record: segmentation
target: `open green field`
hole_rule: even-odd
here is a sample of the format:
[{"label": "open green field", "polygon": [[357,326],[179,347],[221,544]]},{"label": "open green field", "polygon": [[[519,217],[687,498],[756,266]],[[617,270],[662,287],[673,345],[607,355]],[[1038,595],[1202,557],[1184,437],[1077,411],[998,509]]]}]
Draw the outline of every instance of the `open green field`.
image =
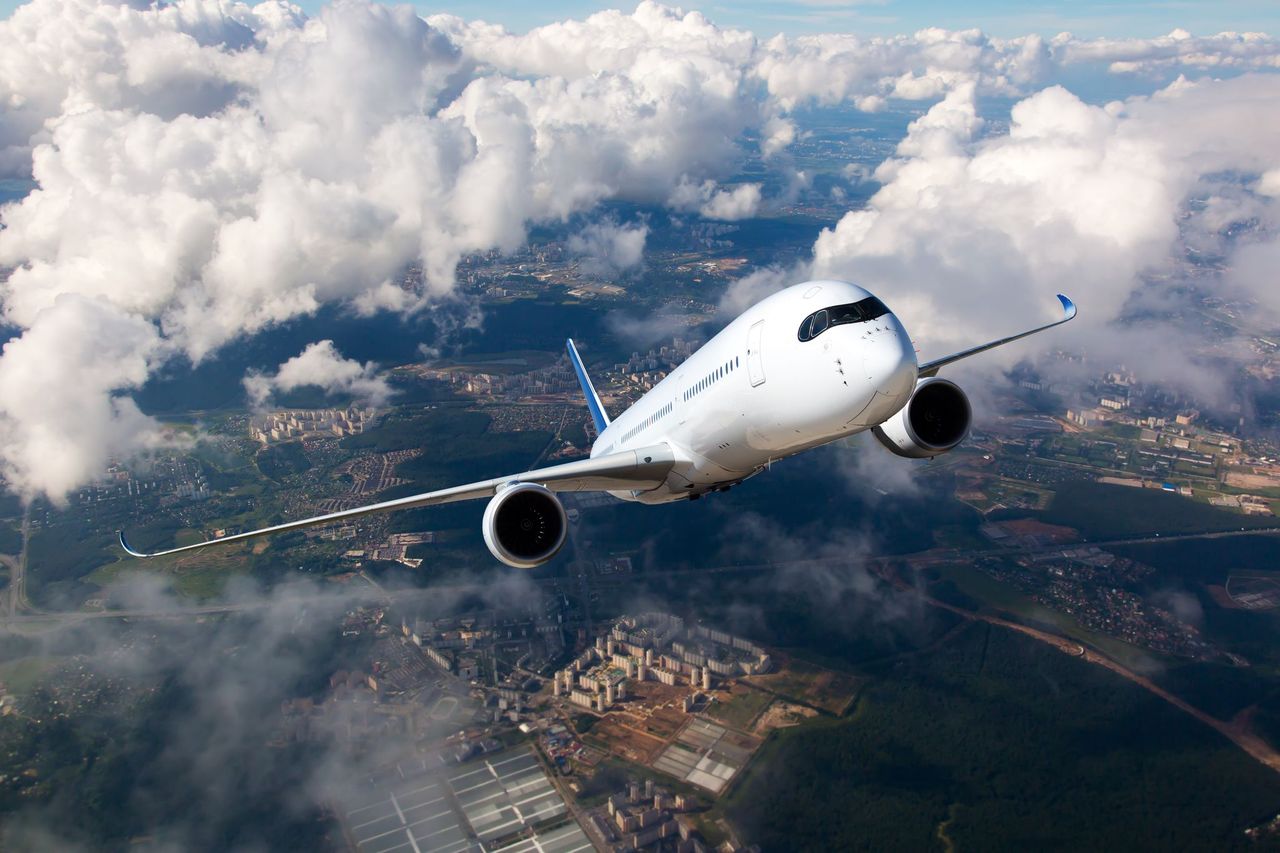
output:
[{"label": "open green field", "polygon": [[1121,538],[1154,534],[1177,534],[1279,526],[1280,519],[1245,515],[1205,506],[1191,499],[1154,489],[1125,487],[1088,481],[1066,483],[1058,489],[1048,509],[1040,515],[1041,521],[1076,528],[1087,539]]},{"label": "open green field", "polygon": [[432,362],[430,366],[436,369],[460,368],[472,372],[481,372],[493,374],[507,374],[522,373],[549,366],[559,360],[560,354],[539,350],[516,350],[508,352],[477,352]]},{"label": "open green field", "polygon": [[122,559],[102,566],[86,576],[85,581],[106,588],[131,574],[161,574],[167,578],[174,592],[184,597],[200,600],[215,598],[221,594],[231,579],[250,570],[252,563],[248,549],[243,546],[230,546],[225,549],[212,549],[190,554],[158,558],[142,563],[135,560]]},{"label": "open green field", "polygon": [[44,680],[45,675],[59,666],[65,659],[58,657],[46,657],[39,656],[21,658],[0,664],[0,681],[10,692],[20,695],[25,694]]},{"label": "open green field", "polygon": [[[1139,671],[1147,671],[1158,665],[1153,655],[1145,650],[1087,628],[1070,615],[1038,603],[1010,584],[997,579],[978,567],[967,564],[953,564],[934,568],[941,581],[932,591],[939,599],[968,609],[993,611],[1013,617],[1018,621],[1046,628],[1096,648],[1124,665]],[[953,595],[951,590],[959,590],[960,596]]]},{"label": "open green field", "polygon": [[707,714],[734,728],[747,731],[751,723],[774,699],[772,694],[743,685],[736,685],[729,698],[723,698],[723,691],[718,692],[716,701],[711,702]]},{"label": "open green field", "polygon": [[777,672],[749,677],[745,680],[757,687],[837,716],[845,712],[865,680],[842,670],[824,668],[801,660],[789,659]]}]

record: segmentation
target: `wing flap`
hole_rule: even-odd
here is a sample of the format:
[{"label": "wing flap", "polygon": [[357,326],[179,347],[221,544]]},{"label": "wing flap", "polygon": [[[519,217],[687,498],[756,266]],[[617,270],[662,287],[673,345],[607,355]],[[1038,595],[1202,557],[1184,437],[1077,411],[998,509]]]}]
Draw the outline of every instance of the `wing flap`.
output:
[{"label": "wing flap", "polygon": [[500,477],[308,518],[156,552],[141,552],[130,546],[123,531],[119,533],[120,546],[130,555],[136,557],[156,557],[283,532],[344,521],[372,514],[455,502],[492,496],[505,486],[521,482],[539,483],[554,491],[650,490],[662,484],[674,464],[674,455],[667,445],[659,445],[654,447],[624,451],[604,456],[574,461],[505,477]]}]

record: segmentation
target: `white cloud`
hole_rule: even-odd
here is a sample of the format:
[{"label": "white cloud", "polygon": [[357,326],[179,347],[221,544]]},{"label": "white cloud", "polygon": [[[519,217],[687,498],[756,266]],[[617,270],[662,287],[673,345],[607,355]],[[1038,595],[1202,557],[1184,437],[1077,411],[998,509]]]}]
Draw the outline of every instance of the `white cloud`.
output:
[{"label": "white cloud", "polygon": [[[31,172],[39,189],[1,213],[0,265],[13,270],[0,286],[5,320],[42,342],[58,301],[72,295],[152,327],[148,371],[178,352],[199,361],[233,340],[338,301],[359,311],[420,309],[451,291],[456,262],[471,251],[519,248],[531,222],[561,220],[612,196],[660,202],[683,180],[714,181],[736,162],[736,137],[761,117],[742,70],[753,40],[653,5],[602,22],[635,31],[638,46],[587,76],[507,76],[477,57],[479,47],[416,18],[411,9],[342,1],[307,21],[281,5],[248,6],[191,0],[149,9],[103,6],[81,0],[36,0],[0,24],[0,131],[9,173]],[[54,494],[90,477],[118,442],[107,433],[90,437],[58,418],[46,418],[21,395],[0,400],[13,439],[0,446],[0,461],[23,489]],[[121,368],[107,373],[130,381],[89,383],[67,365],[68,383],[100,412],[127,405],[118,394],[146,381]],[[77,465],[56,465],[37,452],[36,428],[85,450]],[[608,250],[614,264],[630,264],[641,235],[634,229],[619,235]],[[406,293],[397,278],[415,259],[424,266],[425,293]],[[708,59],[700,44],[718,39],[728,46],[724,60]],[[730,214],[751,207],[733,194],[715,204]]]},{"label": "white cloud", "polygon": [[41,313],[38,323],[20,337],[5,344],[0,361],[0,465],[9,487],[28,497],[43,492],[56,499],[102,472],[106,459],[160,444],[162,437],[160,427],[121,392],[141,386],[163,355],[164,345],[152,323],[100,300],[66,294]]},{"label": "white cloud", "polygon": [[749,183],[739,185],[730,190],[724,189],[716,191],[707,202],[699,208],[700,214],[706,218],[729,221],[744,219],[755,215],[761,203],[761,185],[756,183]]},{"label": "white cloud", "polygon": [[786,110],[808,102],[829,103],[850,102],[867,111],[879,110],[888,96],[913,100],[937,98],[964,82],[979,85],[985,93],[1008,94],[1043,76],[1050,66],[1049,48],[1038,35],[1007,41],[990,38],[978,30],[950,31],[933,28],[907,36],[865,38],[849,34],[826,34],[788,38],[780,35],[763,44],[753,73],[765,82],[769,92]]},{"label": "white cloud", "polygon": [[678,210],[696,211],[704,218],[729,221],[753,217],[761,204],[761,185],[756,183],[744,183],[730,189],[720,189],[713,180],[696,183],[685,178],[675,187],[667,199],[667,205]]},{"label": "white cloud", "polygon": [[644,224],[632,225],[609,222],[592,223],[568,239],[568,250],[583,257],[582,266],[589,272],[603,276],[614,275],[633,269],[641,264],[649,226]]},{"label": "white cloud", "polygon": [[378,375],[376,363],[368,362],[362,365],[357,360],[344,358],[330,339],[309,344],[301,353],[281,364],[274,376],[253,371],[244,378],[243,383],[253,406],[260,407],[265,406],[274,392],[286,392],[308,386],[321,388],[327,393],[351,397],[358,401],[375,407],[385,405],[394,392],[384,377]]},{"label": "white cloud", "polygon": [[1167,35],[1149,39],[1109,39],[1078,40],[1065,33],[1053,40],[1054,52],[1061,64],[1106,63],[1114,73],[1150,73],[1160,70],[1192,68],[1239,71],[1280,68],[1280,41],[1264,33],[1245,33],[1227,32],[1197,37],[1185,30],[1175,29]]},{"label": "white cloud", "polygon": [[761,144],[761,152],[767,159],[783,151],[793,143],[797,137],[797,128],[793,121],[779,117],[774,117],[766,121],[763,127],[764,138]]},{"label": "white cloud", "polygon": [[[1239,119],[1236,105],[1201,104],[1205,127],[1175,113],[1198,97],[1195,84],[1114,112],[1085,107],[1061,92],[1024,101],[1013,134],[989,144],[974,141],[973,96],[1025,93],[1067,64],[1095,62],[1240,69],[1275,64],[1276,40],[1252,35],[1123,42],[990,38],[977,31],[928,30],[891,39],[828,35],[767,40],[652,2],[516,34],[449,16],[419,19],[410,8],[341,0],[308,20],[289,4],[188,0],[146,7],[79,0],[33,0],[0,23],[0,176],[33,176],[38,190],[0,211],[3,320],[22,331],[0,359],[1,375],[46,350],[84,414],[78,421],[49,415],[53,404],[28,394],[0,395],[0,468],[26,492],[57,495],[157,434],[124,397],[171,357],[205,358],[230,342],[336,302],[358,312],[425,310],[452,293],[456,264],[470,252],[519,248],[531,223],[562,222],[610,198],[657,204],[729,221],[755,215],[765,202],[761,183],[723,185],[741,161],[740,139],[756,137],[772,168],[785,171],[796,131],[788,112],[800,104],[845,102],[876,110],[890,98],[947,98],[878,175],[888,183],[868,211],[852,214],[818,245],[818,265],[889,281],[906,269],[958,287],[993,281],[1123,282],[1169,243],[1169,214],[1195,173],[1182,150],[1199,140],[1197,161],[1216,148],[1221,169],[1276,170],[1261,146],[1219,143],[1211,134],[1236,126],[1257,137],[1269,123]],[[127,329],[128,347],[104,347],[90,372],[48,343],[71,313],[106,330]],[[415,261],[425,270],[423,293],[402,290],[399,277]],[[605,248],[616,267],[634,256],[636,233]],[[1096,197],[1075,190],[1053,198],[1068,174],[1096,187]],[[1124,287],[1094,286],[1107,311],[1123,300]],[[942,305],[918,292],[900,297],[922,313]],[[1074,237],[1095,237],[1101,249],[1081,262]],[[1008,212],[1021,202],[1045,213],[1026,222]],[[1135,130],[1157,124],[1178,134],[1161,141]],[[1248,273],[1239,286],[1261,288],[1259,275]],[[1056,227],[1066,235],[1060,245],[1043,237]],[[1263,91],[1254,106],[1272,107]],[[56,461],[45,448],[66,448]]]},{"label": "white cloud", "polygon": [[[1273,76],[1247,76],[1232,80],[1180,83],[1152,97],[1101,107],[1089,106],[1059,86],[1043,90],[1014,106],[1009,133],[978,139],[973,86],[958,88],[911,126],[895,157],[882,164],[875,175],[883,185],[864,210],[849,212],[814,244],[813,274],[857,279],[882,295],[908,323],[926,359],[1005,332],[1058,311],[1053,293],[1068,292],[1082,307],[1072,340],[1106,348],[1107,326],[1143,286],[1139,273],[1166,267],[1179,235],[1179,216],[1192,189],[1213,188],[1216,175],[1231,172],[1259,174],[1275,163],[1280,149],[1280,126],[1256,118],[1280,110],[1280,86]],[[1168,376],[1185,369],[1191,347],[1167,335],[1150,340],[1149,367]],[[1246,278],[1240,283],[1265,305],[1278,304],[1273,283]],[[1259,272],[1269,263],[1270,242],[1246,252]],[[1014,347],[991,362],[1018,357]]]}]

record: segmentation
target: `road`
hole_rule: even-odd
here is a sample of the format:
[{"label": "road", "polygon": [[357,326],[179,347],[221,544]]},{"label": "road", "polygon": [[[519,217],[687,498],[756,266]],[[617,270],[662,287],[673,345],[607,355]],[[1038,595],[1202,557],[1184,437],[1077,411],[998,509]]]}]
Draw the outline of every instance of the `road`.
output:
[{"label": "road", "polygon": [[[881,568],[906,560],[919,567],[969,561],[978,556],[1005,555],[1049,554],[1086,545],[1111,546],[1235,537],[1249,535],[1280,534],[1280,526],[1245,530],[1122,538],[1069,543],[1046,548],[1011,548],[998,546],[976,549],[941,549],[913,554],[867,558],[862,562],[869,567]],[[225,603],[145,610],[64,611],[60,612],[36,611],[27,600],[23,588],[21,612],[16,612],[14,595],[10,596],[9,616],[0,618],[0,626],[9,623],[74,623],[89,619],[164,619],[249,611],[270,606],[268,601]],[[670,576],[773,571],[783,568],[799,569],[846,565],[850,562],[846,556],[824,559],[809,559],[764,563],[650,571],[645,574]],[[456,584],[389,591],[381,587],[354,592],[351,601],[382,601],[409,602],[416,598],[428,599],[443,594],[468,592],[474,588],[472,584]],[[581,563],[570,568],[581,573],[577,578],[585,609],[589,608],[591,571],[588,564]],[[0,554],[0,561],[19,566],[19,578],[25,573],[26,544],[18,560]],[[300,596],[295,600],[300,602],[331,600],[331,594]],[[546,588],[564,580],[564,576],[539,579],[534,582]],[[28,527],[24,521],[24,544],[27,540]]]},{"label": "road", "polygon": [[[1257,761],[1280,773],[1280,753],[1248,730],[1246,724],[1224,722],[1206,714],[1128,667],[1073,639],[988,614],[973,612],[925,595],[925,602],[973,621],[983,621],[1028,636],[1111,671],[1145,689],[1222,734]],[[25,594],[25,577],[30,529],[29,516],[24,516],[22,531],[23,548],[17,558],[0,554],[0,560],[9,567],[12,575],[7,618],[0,619],[0,624],[31,624],[72,625],[98,619],[144,620],[189,619],[194,616],[229,614],[263,609],[281,603],[278,599],[141,610],[109,610],[89,612],[37,612],[31,606]],[[976,556],[996,554],[1046,554],[1086,545],[1110,546],[1212,539],[1280,533],[1280,526],[1242,530],[1109,539],[1064,544],[1048,548],[1010,548],[997,546],[981,549],[943,549],[911,555],[870,558],[864,562],[882,578],[900,588],[919,591],[896,573],[894,565],[906,560],[915,568],[970,560]],[[428,599],[452,592],[463,592],[473,587],[466,584],[433,587],[424,589],[388,590],[370,580],[370,586],[350,596],[350,602],[411,602],[416,598]],[[799,569],[848,564],[848,557],[672,570],[661,574],[706,574],[776,570],[788,567]],[[589,613],[590,589],[589,566],[577,565],[584,609]],[[289,599],[300,604],[332,600],[332,593]],[[555,585],[559,578],[547,578],[535,582],[545,586]]]},{"label": "road", "polygon": [[[1225,722],[1212,717],[1165,690],[1146,677],[1137,673],[1114,660],[1082,644],[1078,641],[995,616],[973,612],[924,595],[925,600],[932,605],[949,611],[971,621],[982,621],[1017,632],[1053,646],[1063,652],[1103,667],[1138,685],[1217,731],[1255,759],[1272,770],[1280,773],[1280,753],[1241,725]],[[910,586],[899,577],[895,585],[905,588]]]},{"label": "road", "polygon": [[21,546],[19,554],[15,557],[8,555],[0,555],[0,561],[10,569],[8,604],[8,618],[16,617],[20,608],[26,613],[34,610],[27,597],[25,586],[30,534],[30,505],[24,511],[21,527]]}]

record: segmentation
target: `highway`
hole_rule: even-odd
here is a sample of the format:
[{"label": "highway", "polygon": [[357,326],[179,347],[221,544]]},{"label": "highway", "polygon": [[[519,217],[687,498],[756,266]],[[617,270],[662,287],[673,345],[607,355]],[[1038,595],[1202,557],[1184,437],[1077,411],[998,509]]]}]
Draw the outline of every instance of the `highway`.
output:
[{"label": "highway", "polygon": [[[1065,653],[1103,667],[1140,686],[1220,733],[1256,760],[1276,772],[1280,772],[1280,753],[1244,726],[1233,722],[1225,722],[1209,715],[1106,655],[1073,639],[991,615],[978,613],[925,596],[925,600],[932,605],[950,611],[969,621],[982,621],[1017,632],[1053,646]],[[896,586],[905,589],[914,589],[895,576]]]},{"label": "highway", "polygon": [[[228,602],[143,610],[130,609],[91,611],[36,611],[27,600],[22,580],[25,572],[27,525],[24,521],[24,550],[18,558],[0,556],[0,561],[17,567],[19,597],[10,593],[9,615],[0,619],[0,624],[76,623],[96,619],[168,619],[251,611],[271,606],[269,600]],[[1044,548],[1012,548],[995,545],[977,549],[939,549],[909,554],[863,558],[860,562],[871,568],[906,561],[917,567],[965,562],[981,556],[1050,554],[1087,545],[1098,547],[1280,534],[1280,526],[1242,530],[1120,538],[1066,543]],[[768,571],[784,568],[802,569],[845,565],[850,562],[849,556],[822,559],[803,559],[752,564],[737,564],[646,572],[646,576],[677,576]],[[428,599],[442,594],[467,592],[475,587],[469,583],[405,589],[386,589],[366,578],[370,586],[362,590],[348,590],[351,602],[411,602],[416,598]],[[576,562],[570,569],[582,572],[578,578],[584,609],[589,608],[592,574]],[[330,601],[335,594],[331,592],[290,599],[299,603]],[[534,581],[544,587],[552,587],[563,578],[550,577]]]},{"label": "highway", "polygon": [[[249,612],[279,605],[283,600],[300,605],[333,601],[336,593],[305,595],[284,599],[273,597],[256,600],[175,607],[165,609],[58,612],[34,611],[24,593],[30,519],[23,517],[23,551],[16,557],[0,555],[12,574],[7,617],[0,618],[0,625],[47,625],[54,628],[105,619],[132,620],[168,620]],[[983,621],[1033,638],[1113,672],[1138,685],[1219,732],[1260,763],[1280,773],[1280,753],[1241,724],[1215,719],[1101,652],[1074,639],[992,615],[981,614],[923,595],[926,602],[972,621]],[[977,556],[1051,554],[1087,545],[1100,547],[1280,534],[1280,526],[1262,528],[1169,535],[1155,535],[1066,543],[1044,548],[1012,548],[995,545],[979,549],[940,549],[912,554],[864,558],[860,561],[884,580],[903,590],[920,591],[898,575],[893,566],[905,561],[915,568],[969,561]],[[443,594],[472,590],[474,585],[464,584],[406,589],[386,589],[361,572],[368,587],[346,590],[347,603],[388,603],[411,604],[416,598],[428,601]],[[650,572],[647,576],[731,573],[777,570],[781,568],[816,568],[850,564],[850,557],[825,558]],[[591,575],[586,566],[577,562],[569,568],[578,571],[584,611],[589,614]],[[554,577],[534,581],[544,587],[554,586],[562,579]]]},{"label": "highway", "polygon": [[24,510],[21,526],[21,547],[18,556],[0,555],[0,561],[9,568],[10,574],[8,602],[8,618],[17,618],[19,609],[25,612],[34,612],[35,608],[30,604],[25,587],[30,535],[30,506],[28,505]]}]

